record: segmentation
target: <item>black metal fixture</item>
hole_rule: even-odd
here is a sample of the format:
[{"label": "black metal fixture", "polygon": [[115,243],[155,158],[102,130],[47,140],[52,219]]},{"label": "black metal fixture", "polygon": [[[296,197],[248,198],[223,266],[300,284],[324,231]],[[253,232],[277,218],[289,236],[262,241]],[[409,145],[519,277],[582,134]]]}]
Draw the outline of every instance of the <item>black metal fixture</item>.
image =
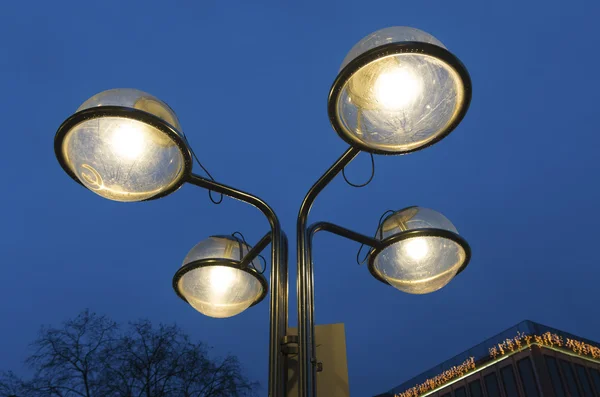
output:
[{"label": "black metal fixture", "polygon": [[89,99],[59,127],[55,137],[54,149],[60,165],[75,181],[102,197],[123,202],[146,201],[166,196],[188,183],[228,196],[257,207],[269,221],[270,231],[252,249],[244,239],[233,236],[214,236],[202,241],[191,250],[173,279],[173,287],[178,296],[200,312],[211,317],[227,317],[235,315],[263,300],[269,286],[256,259],[262,250],[271,244],[269,378],[269,397],[284,396],[286,378],[285,355],[297,346],[299,366],[299,396],[315,397],[317,364],[314,336],[314,302],[312,236],[322,229],[369,246],[368,269],[375,278],[404,292],[418,294],[428,293],[443,287],[465,268],[471,256],[470,248],[447,218],[435,211],[419,207],[410,207],[392,213],[380,222],[374,239],[324,221],[308,226],[308,215],[316,197],[362,150],[371,154],[404,154],[426,148],[447,136],[465,116],[471,100],[471,81],[465,66],[433,36],[414,28],[394,27],[374,32],[355,45],[348,54],[330,91],[328,105],[329,118],[334,129],[342,139],[351,145],[311,188],[302,203],[297,220],[297,266],[298,338],[287,335],[288,305],[287,238],[274,211],[260,198],[219,183],[192,173],[193,158],[197,158],[189,146],[175,113],[167,104],[148,94],[134,89],[119,89],[104,91]]},{"label": "black metal fixture", "polygon": [[[307,227],[308,215],[316,197],[361,151],[378,154],[404,154],[423,149],[441,140],[453,130],[463,118],[470,104],[472,89],[469,74],[461,62],[434,37],[418,29],[403,27],[392,27],[377,31],[365,37],[352,48],[342,63],[341,69],[330,91],[328,105],[329,119],[337,134],[351,145],[311,188],[302,203],[297,222],[297,256],[298,330],[300,371],[299,375],[300,397],[316,396],[316,356],[314,336],[314,286],[310,228]],[[396,275],[386,273],[388,267],[384,265],[387,252],[415,244],[423,245],[426,231],[420,229],[421,238],[408,238],[410,234],[400,234],[381,243],[390,243],[389,249],[374,243],[360,242],[375,247],[370,256],[369,269],[376,278],[407,292],[414,292],[409,288],[399,288],[402,284],[394,282]],[[439,232],[441,241],[455,241],[463,267],[468,262],[471,252],[466,242],[455,233]],[[428,284],[415,273],[411,282],[420,285]],[[405,244],[392,239],[407,239]]]},{"label": "black metal fixture", "polygon": [[[170,107],[155,97],[135,89],[113,89],[97,94],[82,104],[79,109],[60,126],[55,137],[54,146],[56,157],[63,168],[74,180],[100,196],[113,200],[127,202],[150,200],[166,196],[187,183],[234,198],[258,208],[266,217],[271,227],[268,241],[264,239],[256,246],[262,250],[271,242],[271,261],[270,284],[272,288],[270,304],[269,387],[271,395],[283,395],[283,361],[279,341],[286,335],[288,318],[287,311],[287,239],[281,228],[278,217],[269,205],[258,197],[192,173],[192,153],[182,132],[177,118]],[[228,258],[219,258],[221,266],[237,267],[245,272],[249,271],[244,259],[238,262]],[[187,273],[200,275],[204,272],[192,271],[194,266],[201,267],[199,262],[188,264],[177,273],[182,277]],[[255,298],[257,303],[268,290],[261,281],[262,276],[254,275],[264,290]],[[205,268],[211,260],[203,263]],[[254,257],[259,253],[252,250]],[[217,259],[212,258],[214,266]],[[229,281],[236,280],[230,276]]]},{"label": "black metal fixture", "polygon": [[392,286],[404,292],[415,294],[431,293],[445,286],[457,275],[464,270],[470,261],[471,253],[468,243],[462,238],[449,220],[440,213],[426,208],[416,207],[409,207],[399,211],[393,211],[378,227],[376,237],[369,237],[328,222],[317,222],[309,227],[309,252],[312,252],[312,239],[318,231],[327,231],[371,247],[367,257],[369,271],[373,277],[385,284]]}]

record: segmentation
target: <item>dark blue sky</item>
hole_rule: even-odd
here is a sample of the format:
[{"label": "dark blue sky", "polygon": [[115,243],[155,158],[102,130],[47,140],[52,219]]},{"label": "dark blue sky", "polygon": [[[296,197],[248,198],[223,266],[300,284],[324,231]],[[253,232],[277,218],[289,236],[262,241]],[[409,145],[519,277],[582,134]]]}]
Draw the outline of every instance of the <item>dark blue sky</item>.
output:
[{"label": "dark blue sky", "polygon": [[[114,87],[135,87],[157,96],[173,106],[198,156],[219,181],[259,194],[274,207],[292,239],[298,207],[307,189],[347,147],[329,126],[326,109],[328,90],[347,51],[364,36],[383,27],[407,24],[435,35],[468,66],[474,85],[473,102],[464,122],[446,139],[429,149],[402,157],[377,157],[376,179],[366,189],[353,189],[337,178],[318,199],[310,220],[329,220],[371,235],[382,211],[416,204],[435,209],[449,217],[474,250],[469,268],[441,291],[425,296],[411,296],[379,283],[354,262],[357,245],[329,235],[317,236],[315,251],[316,315],[317,323],[345,322],[352,396],[368,396],[382,392],[525,318],[600,341],[598,306],[599,171],[598,98],[598,2],[518,1],[327,1],[283,2],[148,1],[4,2],[0,14],[0,108],[3,114],[3,132],[0,261],[0,369],[22,370],[21,363],[41,324],[56,324],[87,307],[123,322],[145,316],[156,322],[177,322],[188,333],[213,345],[215,354],[238,354],[250,377],[266,384],[268,336],[268,305],[266,301],[234,318],[218,320],[203,317],[177,298],[171,288],[172,276],[192,245],[212,234],[227,234],[239,229],[253,243],[269,228],[258,211],[229,199],[218,207],[210,203],[205,191],[187,186],[171,196],[154,202],[126,204],[106,201],[75,184],[61,169],[53,154],[53,137],[58,125],[92,94]],[[348,168],[348,176],[357,181],[369,175],[369,157],[363,154]],[[290,249],[291,325],[296,326],[294,240]]]}]

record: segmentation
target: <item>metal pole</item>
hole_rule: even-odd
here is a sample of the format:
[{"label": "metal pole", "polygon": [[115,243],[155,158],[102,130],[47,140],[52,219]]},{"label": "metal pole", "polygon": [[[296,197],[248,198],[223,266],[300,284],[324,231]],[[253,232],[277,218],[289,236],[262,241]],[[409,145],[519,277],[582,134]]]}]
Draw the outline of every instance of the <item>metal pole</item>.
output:
[{"label": "metal pole", "polygon": [[264,214],[270,223],[272,236],[271,247],[271,262],[270,283],[271,287],[270,308],[270,332],[269,355],[269,384],[268,393],[269,397],[284,397],[286,390],[287,374],[284,370],[284,359],[280,345],[287,331],[288,317],[287,308],[288,291],[287,248],[287,239],[281,228],[280,223],[274,211],[268,204],[258,197],[222,184],[192,174],[186,179],[188,183],[223,194],[254,206]]},{"label": "metal pole", "polygon": [[299,353],[298,357],[299,377],[299,397],[316,397],[316,366],[314,332],[314,285],[312,261],[312,254],[308,243],[309,239],[307,228],[308,215],[316,197],[338,173],[360,153],[359,149],[350,147],[323,175],[310,189],[304,199],[300,208],[297,220],[297,271],[298,341]]}]

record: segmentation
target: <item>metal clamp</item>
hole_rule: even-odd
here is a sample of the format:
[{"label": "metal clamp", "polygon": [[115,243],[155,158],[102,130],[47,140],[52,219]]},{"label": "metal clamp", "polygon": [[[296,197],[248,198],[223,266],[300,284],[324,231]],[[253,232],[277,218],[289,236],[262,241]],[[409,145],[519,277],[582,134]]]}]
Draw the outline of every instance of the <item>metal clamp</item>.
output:
[{"label": "metal clamp", "polygon": [[298,342],[299,340],[297,335],[285,335],[282,339],[281,346],[281,350],[283,354],[288,355],[294,354],[298,354]]},{"label": "metal clamp", "polygon": [[[288,355],[297,355],[299,350],[298,346],[299,340],[297,335],[287,335],[282,338],[281,346],[281,350],[283,354]],[[316,367],[316,372],[323,372],[323,362],[318,362],[313,358],[311,361],[312,365]]]}]

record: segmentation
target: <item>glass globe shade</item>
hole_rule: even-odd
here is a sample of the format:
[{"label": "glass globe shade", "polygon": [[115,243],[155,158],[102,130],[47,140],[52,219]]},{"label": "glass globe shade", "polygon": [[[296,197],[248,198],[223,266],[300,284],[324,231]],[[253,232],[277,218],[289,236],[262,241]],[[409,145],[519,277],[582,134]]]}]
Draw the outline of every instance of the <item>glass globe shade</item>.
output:
[{"label": "glass globe shade", "polygon": [[[210,317],[219,318],[225,318],[239,314],[258,301],[264,296],[265,290],[259,279],[258,272],[248,271],[225,265],[220,265],[218,263],[205,266],[201,266],[188,271],[178,280],[177,285],[178,290],[192,307],[201,313]],[[249,246],[229,236],[214,236],[197,244],[188,254],[183,262],[183,266],[198,260],[213,258],[238,261],[250,250]]]},{"label": "glass globe shade", "polygon": [[[112,200],[126,202],[146,200],[158,195],[170,189],[184,177],[185,159],[180,146],[165,132],[153,125],[128,117],[115,116],[91,117],[78,123],[67,131],[62,142],[62,153],[65,163],[84,186],[101,196]],[[147,93],[133,89],[112,89],[98,94],[89,99],[80,106],[78,111],[99,107],[116,106],[140,110],[160,118],[176,131],[180,131],[180,125],[173,111],[163,102]]]},{"label": "glass globe shade", "polygon": [[[462,77],[453,66],[441,59],[427,52],[407,50],[383,52],[367,61],[361,61],[360,67],[351,74],[341,87],[334,106],[334,119],[341,129],[345,138],[368,150],[384,153],[404,153],[428,146],[448,133],[452,124],[457,120],[465,104],[465,88]],[[341,71],[362,54],[382,46],[395,43],[425,43],[445,50],[445,46],[434,37],[420,30],[407,27],[392,27],[377,31],[364,38],[353,47],[342,63]]]},{"label": "glass globe shade", "polygon": [[[423,294],[433,292],[443,287],[451,281],[467,260],[467,253],[462,245],[451,239],[437,236],[425,236],[421,235],[407,238],[394,242],[379,252],[373,260],[373,269],[377,275],[399,290],[413,294]],[[445,230],[458,234],[453,224],[441,214],[430,209],[419,207],[410,207],[395,213],[387,218],[379,228],[377,234],[380,240],[395,236],[407,231],[421,229],[438,229]]]}]

